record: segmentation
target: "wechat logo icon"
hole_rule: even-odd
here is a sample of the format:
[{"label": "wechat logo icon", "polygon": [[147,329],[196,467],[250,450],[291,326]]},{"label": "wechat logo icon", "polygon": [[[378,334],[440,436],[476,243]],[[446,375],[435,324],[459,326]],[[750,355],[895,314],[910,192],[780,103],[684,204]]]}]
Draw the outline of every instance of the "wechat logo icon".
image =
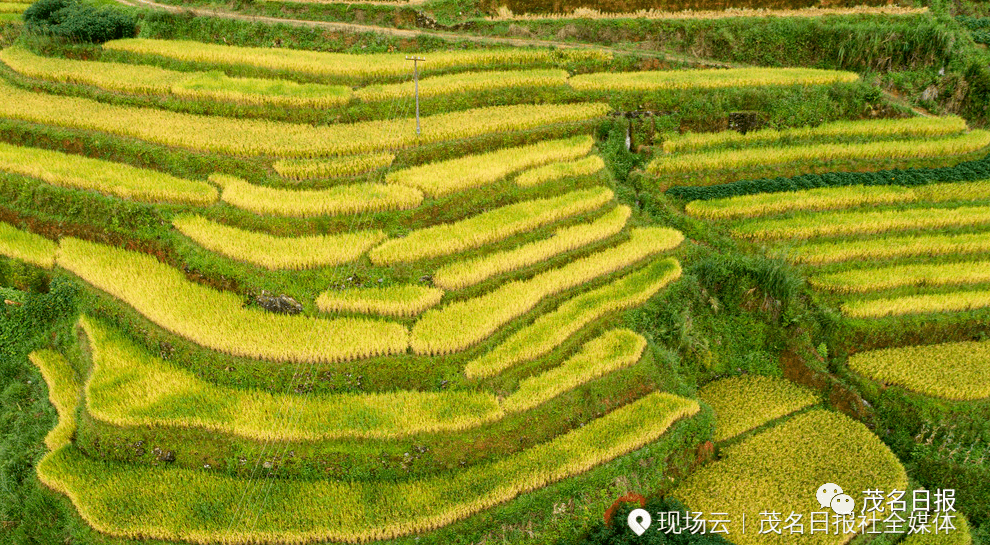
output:
[{"label": "wechat logo icon", "polygon": [[817,490],[816,496],[821,508],[830,508],[836,513],[842,515],[847,515],[852,513],[855,507],[855,502],[851,496],[844,494],[842,488],[833,483],[826,483]]},{"label": "wechat logo icon", "polygon": [[639,536],[643,535],[652,523],[650,512],[643,509],[635,509],[629,513],[627,521],[631,529]]}]

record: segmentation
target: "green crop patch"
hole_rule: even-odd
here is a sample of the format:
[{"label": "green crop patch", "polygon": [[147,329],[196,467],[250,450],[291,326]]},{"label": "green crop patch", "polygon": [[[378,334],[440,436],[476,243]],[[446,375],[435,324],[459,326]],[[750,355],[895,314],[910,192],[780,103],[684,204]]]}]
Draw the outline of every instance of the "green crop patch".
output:
[{"label": "green crop patch", "polygon": [[240,296],[190,282],[181,272],[162,263],[151,256],[70,238],[61,239],[56,263],[75,274],[93,286],[119,299],[159,326],[204,347],[233,355],[281,361],[334,362],[407,352],[409,332],[402,325],[379,320],[348,318],[328,320],[299,315],[279,315],[244,307]]},{"label": "green crop patch", "polygon": [[527,280],[511,282],[483,295],[426,312],[414,326],[411,333],[411,346],[417,354],[442,355],[464,350],[486,338],[508,322],[533,309],[541,300],[632,265],[648,257],[677,247],[683,240],[683,235],[678,231],[668,228],[652,227],[633,230],[629,241],[619,245],[571,262],[561,267],[543,272]]},{"label": "green crop patch", "polygon": [[479,358],[468,363],[465,369],[466,376],[470,378],[481,378],[494,376],[514,365],[539,358],[549,353],[572,335],[591,322],[609,313],[641,305],[662,289],[681,276],[682,270],[678,261],[672,258],[655,261],[643,269],[624,276],[604,286],[579,295],[565,302],[554,310],[540,316],[534,323],[523,328],[514,334],[507,340]]},{"label": "green crop patch", "polygon": [[990,396],[990,342],[975,342],[965,342],[893,348],[858,353],[849,357],[849,368],[869,378],[888,384],[894,384],[925,395],[958,401],[984,399]]},{"label": "green crop patch", "polygon": [[570,160],[586,155],[591,151],[594,141],[590,136],[580,136],[564,140],[552,140],[515,148],[508,148],[478,155],[474,155],[393,171],[386,175],[386,182],[416,188],[431,196],[442,196],[491,183],[499,180],[516,171],[554,161]]},{"label": "green crop patch", "polygon": [[745,432],[804,408],[817,404],[819,400],[815,394],[785,379],[753,375],[715,380],[698,391],[698,398],[713,407],[716,417],[716,426],[715,441],[724,441],[735,437]]},{"label": "green crop patch", "polygon": [[40,371],[48,387],[49,393],[49,399],[59,415],[57,425],[45,436],[45,444],[50,450],[54,451],[64,446],[69,445],[77,427],[75,416],[75,411],[80,399],[80,385],[74,371],[68,361],[59,353],[49,350],[41,350],[29,354],[29,359]]},{"label": "green crop patch", "polygon": [[274,270],[289,269],[303,269],[342,264],[356,260],[377,244],[386,238],[385,232],[378,230],[362,231],[329,235],[319,235],[295,237],[278,237],[228,226],[195,215],[179,216],[173,220],[173,226],[181,233],[207,249],[231,258]]}]

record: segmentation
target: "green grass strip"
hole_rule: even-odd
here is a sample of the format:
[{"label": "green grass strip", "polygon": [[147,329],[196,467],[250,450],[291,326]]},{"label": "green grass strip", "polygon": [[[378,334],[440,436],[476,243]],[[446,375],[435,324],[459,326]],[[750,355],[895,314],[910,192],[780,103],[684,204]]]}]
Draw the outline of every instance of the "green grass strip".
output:
[{"label": "green grass strip", "polygon": [[942,202],[983,200],[990,199],[990,181],[938,183],[914,187],[894,186],[846,186],[817,188],[801,191],[766,193],[690,202],[685,207],[685,211],[691,216],[712,220],[720,220],[757,217],[796,211],[819,211],[843,209],[866,205],[879,205],[916,202]]},{"label": "green grass strip", "polygon": [[414,118],[409,118],[317,126],[253,119],[240,119],[163,111],[158,109],[108,105],[89,99],[32,93],[0,81],[0,116],[61,127],[100,131],[178,148],[241,155],[268,155],[280,158],[307,158],[372,152],[509,131],[525,130],[560,123],[584,121],[604,116],[609,108],[607,104],[593,103],[565,105],[531,105],[497,106],[429,116],[422,118],[422,134],[417,137]]},{"label": "green grass strip", "polygon": [[[672,495],[695,511],[707,513],[728,513],[732,521],[725,525],[736,545],[766,545],[767,536],[758,532],[761,513],[770,510],[784,514],[782,520],[791,512],[803,514],[804,534],[791,536],[786,529],[774,542],[797,542],[810,545],[836,545],[851,536],[819,532],[810,535],[809,513],[824,511],[816,499],[816,492],[824,483],[840,483],[846,493],[854,496],[865,490],[906,490],[909,483],[905,469],[888,447],[864,425],[842,414],[821,410],[811,410],[723,449],[719,460],[705,466],[688,476]],[[742,528],[744,514],[747,522],[745,534]]]},{"label": "green grass strip", "polygon": [[632,331],[624,329],[610,331],[584,344],[579,352],[557,367],[538,375],[524,379],[520,384],[517,391],[504,400],[502,406],[508,412],[519,412],[535,407],[544,402],[590,381],[636,363],[640,359],[647,344],[646,339]]},{"label": "green grass strip", "polygon": [[273,164],[274,170],[281,176],[295,180],[304,180],[353,176],[391,165],[396,155],[392,153],[377,153],[335,158],[328,160],[298,160],[278,161]]},{"label": "green grass strip", "polygon": [[854,371],[875,380],[898,385],[925,395],[953,400],[976,400],[990,397],[990,348],[990,341],[977,342],[964,342],[894,348],[862,352],[849,356],[849,367]]},{"label": "green grass strip", "polygon": [[180,72],[147,65],[137,65],[112,62],[84,61],[54,57],[38,56],[26,48],[15,46],[0,51],[0,60],[16,72],[27,77],[56,82],[89,85],[110,91],[144,95],[175,96],[187,98],[260,105],[326,107],[345,105],[351,98],[350,87],[315,84],[303,84],[287,80],[248,78],[232,78],[220,72]]},{"label": "green grass strip", "polygon": [[320,294],[316,301],[318,307],[325,312],[352,312],[404,317],[416,316],[440,303],[444,293],[441,289],[431,287],[414,285],[396,285],[381,288],[377,287],[327,291]]},{"label": "green grass strip", "polygon": [[521,187],[531,187],[551,181],[572,177],[591,175],[604,169],[604,162],[600,156],[595,155],[571,161],[562,161],[530,169],[518,175],[515,180],[516,184]]},{"label": "green grass strip", "polygon": [[767,240],[793,238],[806,239],[818,236],[838,236],[881,233],[902,230],[939,229],[990,224],[990,207],[978,206],[951,208],[914,208],[902,210],[856,211],[815,214],[802,214],[787,218],[750,221],[743,223],[732,229],[735,234],[758,240]]},{"label": "green grass strip", "polygon": [[614,192],[602,186],[574,191],[555,197],[524,201],[481,213],[453,223],[441,224],[413,231],[404,237],[389,240],[369,252],[370,260],[377,265],[388,265],[453,254],[494,242],[573,216],[596,210],[612,200]]},{"label": "green grass strip", "polygon": [[409,187],[372,183],[362,183],[336,186],[322,190],[279,189],[252,184],[231,176],[214,174],[209,179],[223,187],[221,199],[231,205],[260,215],[305,217],[399,210],[415,208],[422,202],[423,196],[419,190]]},{"label": "green grass strip", "polygon": [[233,259],[257,265],[272,270],[298,270],[339,264],[354,261],[387,237],[381,230],[296,237],[277,237],[263,233],[254,232],[224,225],[199,216],[185,215],[173,219],[173,226],[184,235],[205,248]]},{"label": "green grass strip", "polygon": [[595,144],[591,136],[579,136],[567,139],[544,141],[534,144],[452,159],[390,172],[386,177],[386,182],[416,188],[432,196],[442,196],[492,183],[501,179],[516,171],[554,161],[570,160],[587,155]]},{"label": "green grass strip", "polygon": [[559,229],[549,238],[526,244],[512,250],[500,251],[475,258],[453,263],[437,270],[433,277],[434,284],[445,289],[459,289],[471,286],[498,275],[540,263],[555,256],[613,236],[622,230],[631,214],[631,208],[621,205],[592,222]]},{"label": "green grass strip", "polygon": [[[357,78],[408,77],[411,65],[403,53],[361,54],[335,53],[264,47],[241,47],[180,40],[144,39],[139,38],[110,41],[103,45],[104,49],[114,50],[155,57],[162,57],[179,61],[204,63],[228,66],[247,66],[277,71],[284,71],[320,77]],[[612,56],[608,53],[596,50],[561,50],[513,48],[509,49],[481,49],[430,53],[419,69],[422,74],[458,68],[481,66],[488,68],[514,68],[520,65],[553,65],[559,60],[608,60]]]},{"label": "green grass strip", "polygon": [[299,441],[341,438],[394,438],[424,433],[462,430],[500,419],[505,414],[493,394],[465,391],[423,392],[401,391],[382,393],[346,393],[317,396],[277,395],[259,390],[232,389],[216,386],[147,352],[98,321],[84,316],[79,323],[89,339],[94,367],[86,384],[86,406],[94,418],[115,426],[142,426],[196,428],[263,441]]},{"label": "green grass strip", "polygon": [[540,273],[527,280],[511,282],[481,296],[453,303],[444,307],[427,311],[412,329],[411,346],[417,354],[441,355],[463,350],[479,342],[513,319],[531,310],[543,299],[578,286],[636,263],[652,255],[675,248],[683,241],[683,235],[674,229],[652,227],[633,230],[629,241],[619,245],[573,261],[566,265]]},{"label": "green grass strip", "polygon": [[809,283],[816,288],[838,293],[863,293],[891,289],[906,286],[932,286],[974,284],[990,282],[990,261],[976,261],[955,263],[933,263],[898,265],[857,269],[813,276],[809,278]]},{"label": "green grass strip", "polygon": [[819,140],[831,140],[850,137],[871,139],[896,138],[930,138],[962,133],[968,129],[965,119],[957,116],[945,117],[918,117],[901,119],[845,120],[822,124],[814,127],[789,128],[780,130],[770,128],[744,133],[733,131],[724,131],[712,133],[687,133],[668,137],[663,144],[663,152],[672,153],[694,152],[716,148],[740,148],[761,146],[784,142],[790,144]]},{"label": "green grass strip", "polygon": [[439,528],[531,491],[589,470],[659,439],[675,421],[695,415],[700,409],[697,402],[666,393],[653,393],[569,433],[510,457],[459,472],[399,483],[371,482],[270,480],[265,501],[254,514],[250,530],[235,524],[239,502],[257,482],[200,471],[166,467],[151,467],[98,461],[86,457],[74,448],[63,448],[42,460],[37,469],[41,482],[67,495],[89,525],[104,533],[120,537],[208,542],[257,542],[295,544],[317,541],[363,542],[386,539]]},{"label": "green grass strip", "polygon": [[556,309],[541,316],[532,324],[521,329],[504,342],[479,358],[468,363],[464,371],[468,378],[481,378],[493,376],[514,365],[544,356],[559,346],[568,338],[590,323],[610,313],[643,304],[662,289],[680,277],[682,270],[677,259],[669,258],[654,262],[643,269],[626,275],[604,286],[571,298]]},{"label": "green grass strip", "polygon": [[846,82],[855,82],[859,80],[859,75],[851,72],[798,68],[745,68],[740,69],[651,71],[612,73],[603,72],[577,75],[570,78],[568,83],[575,89],[586,91],[648,91],[686,89],[710,89],[721,88],[804,85],[827,85]]},{"label": "green grass strip", "polygon": [[75,189],[93,190],[105,194],[138,201],[206,205],[216,202],[218,191],[208,183],[182,179],[154,170],[137,168],[126,164],[107,161],[42,149],[16,146],[0,142],[0,170],[39,179],[53,185]]},{"label": "green grass strip", "polygon": [[796,248],[786,257],[793,262],[817,265],[855,260],[878,260],[917,256],[965,255],[984,253],[990,253],[990,232],[952,235],[914,235],[862,240],[832,241],[808,244]]},{"label": "green grass strip", "polygon": [[660,175],[768,166],[804,162],[824,162],[846,160],[909,159],[909,158],[955,156],[976,152],[990,145],[990,131],[975,130],[966,134],[936,139],[921,139],[898,141],[884,141],[864,143],[834,143],[777,147],[764,147],[736,150],[718,150],[670,156],[660,156],[653,159],[645,169],[652,174]]},{"label": "green grass strip", "polygon": [[785,379],[755,375],[737,376],[710,382],[698,391],[698,398],[714,408],[716,419],[716,429],[713,441],[723,441],[735,437],[745,432],[809,406],[817,404],[820,400],[814,393]]},{"label": "green grass strip", "polygon": [[[418,92],[421,97],[427,97],[518,88],[547,87],[561,87],[566,85],[567,72],[559,69],[541,69],[539,70],[518,70],[496,71],[468,72],[423,78],[418,81]],[[355,96],[363,101],[371,102],[378,101],[392,101],[415,96],[414,82],[408,81],[402,83],[379,85],[371,85],[355,91]]]},{"label": "green grass strip", "polygon": [[43,268],[50,269],[54,266],[57,244],[50,240],[39,235],[18,229],[6,223],[0,222],[0,255],[20,260]]},{"label": "green grass strip", "polygon": [[278,361],[333,362],[407,352],[408,332],[402,325],[385,321],[351,318],[328,320],[299,315],[281,315],[244,307],[242,298],[232,293],[218,291],[189,281],[181,272],[160,262],[152,256],[65,237],[60,244],[57,263],[95,287],[119,299],[159,326],[204,347],[234,355]]},{"label": "green grass strip", "polygon": [[77,426],[75,416],[75,410],[79,402],[81,387],[74,371],[68,361],[59,353],[49,350],[39,350],[29,354],[29,360],[38,367],[47,385],[49,393],[49,399],[58,412],[58,423],[46,436],[44,441],[49,450],[54,451],[70,443]]},{"label": "green grass strip", "polygon": [[854,318],[875,318],[913,314],[960,312],[990,307],[990,290],[978,290],[947,293],[926,294],[863,300],[854,300],[845,302],[841,306],[842,311],[846,316]]}]

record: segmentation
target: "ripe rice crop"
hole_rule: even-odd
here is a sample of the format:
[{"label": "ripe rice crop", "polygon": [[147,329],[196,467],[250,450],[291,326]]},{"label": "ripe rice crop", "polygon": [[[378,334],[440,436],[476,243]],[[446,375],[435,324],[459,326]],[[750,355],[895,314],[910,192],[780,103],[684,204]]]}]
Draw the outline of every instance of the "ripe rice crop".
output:
[{"label": "ripe rice crop", "polygon": [[849,367],[856,372],[875,380],[898,385],[921,394],[953,400],[975,400],[990,397],[990,383],[986,379],[990,371],[990,341],[977,342],[963,342],[884,349],[857,353],[849,357]]},{"label": "ripe rice crop", "polygon": [[[241,499],[254,496],[255,481],[210,472],[163,466],[130,465],[89,459],[76,449],[67,446],[41,460],[37,468],[40,481],[69,497],[87,523],[99,531],[113,536],[198,542],[261,542],[297,544],[319,541],[365,542],[392,538],[439,528],[514,498],[519,495],[584,472],[659,439],[677,421],[697,414],[701,407],[694,401],[667,393],[653,393],[555,439],[497,461],[446,474],[400,482],[273,479],[248,531],[235,510]],[[205,497],[220,510],[199,509]],[[126,514],[119,509],[126,504]]]},{"label": "ripe rice crop", "polygon": [[525,201],[484,212],[460,221],[432,226],[414,231],[402,238],[389,240],[369,252],[370,260],[377,265],[384,265],[452,254],[500,240],[576,215],[586,213],[601,207],[613,198],[613,192],[603,186],[570,192],[557,197]]},{"label": "ripe rice crop", "polygon": [[966,134],[930,140],[885,141],[862,143],[834,143],[777,147],[761,147],[736,150],[718,150],[669,156],[655,157],[645,169],[655,175],[674,174],[710,170],[727,170],[751,167],[777,165],[789,163],[847,160],[902,159],[925,157],[938,157],[960,155],[976,152],[990,145],[990,132],[975,130]]},{"label": "ripe rice crop", "polygon": [[[276,71],[282,71],[326,78],[361,79],[407,77],[411,68],[403,53],[373,54],[346,54],[276,48],[240,47],[179,40],[126,39],[107,42],[103,45],[105,49],[128,52],[143,56],[168,58],[179,61],[204,63],[227,66],[246,66]],[[521,65],[550,65],[559,57],[569,60],[610,60],[611,54],[593,49],[581,50],[574,49],[558,50],[513,48],[494,50],[472,50],[425,53],[426,60],[419,69],[422,74],[452,69],[480,66],[490,69],[503,67],[515,68]]]},{"label": "ripe rice crop", "polygon": [[504,413],[494,395],[467,391],[362,393],[350,393],[304,396],[271,393],[261,390],[220,387],[149,353],[98,321],[84,316],[79,322],[91,344],[93,367],[85,388],[87,409],[94,418],[115,426],[129,427],[140,426],[196,428],[262,441],[301,441],[340,438],[394,438],[423,433],[463,430],[502,418]]},{"label": "ripe rice crop", "polygon": [[6,223],[0,222],[0,255],[20,260],[43,268],[50,269],[54,266],[57,244],[54,242],[39,235],[18,229]]},{"label": "ripe rice crop", "polygon": [[521,187],[530,187],[551,181],[571,177],[583,176],[595,174],[604,168],[604,163],[600,156],[595,155],[571,161],[561,161],[530,169],[518,175],[515,180],[516,184]]},{"label": "ripe rice crop", "polygon": [[530,129],[552,124],[585,121],[606,115],[609,107],[605,104],[591,103],[567,105],[524,105],[488,107],[424,117],[422,135],[415,135],[415,120],[410,118],[318,126],[253,119],[241,119],[171,112],[147,108],[110,105],[87,99],[34,93],[0,82],[0,116],[61,127],[100,131],[180,148],[238,155],[267,155],[283,158],[292,158],[363,153],[503,132]]},{"label": "ripe rice crop", "polygon": [[824,187],[805,190],[755,194],[688,202],[684,209],[691,216],[712,220],[763,216],[795,211],[815,210],[819,211],[849,208],[864,205],[874,205],[916,202],[942,202],[983,200],[990,199],[990,181],[940,183],[911,187],[891,185],[881,186],[850,186]]},{"label": "ripe rice crop", "polygon": [[462,289],[501,274],[543,262],[552,257],[610,237],[621,231],[631,214],[631,208],[621,205],[592,222],[558,229],[550,238],[527,244],[511,250],[501,251],[475,258],[452,263],[437,270],[433,277],[434,284],[445,289]]},{"label": "ripe rice crop", "polygon": [[891,289],[906,286],[929,286],[963,284],[974,284],[990,282],[990,261],[977,261],[954,263],[928,263],[887,266],[848,270],[809,277],[809,283],[816,288],[838,293],[861,293]]},{"label": "ripe rice crop", "polygon": [[422,201],[424,195],[418,190],[410,187],[373,183],[361,183],[336,186],[321,190],[279,189],[251,184],[240,179],[224,175],[214,174],[209,179],[223,187],[221,199],[231,205],[261,215],[304,217],[327,215],[354,214],[362,212],[375,212],[416,208]]},{"label": "ripe rice crop", "polygon": [[940,229],[953,227],[974,226],[990,224],[990,207],[981,207],[977,206],[946,209],[928,208],[916,208],[904,210],[857,211],[813,215],[805,214],[787,218],[751,221],[743,223],[732,230],[736,234],[759,240],[766,240],[790,238],[806,239],[818,236],[837,236],[879,233],[902,230]]},{"label": "ripe rice crop", "polygon": [[233,259],[258,265],[272,270],[289,269],[298,270],[338,264],[354,261],[385,238],[386,234],[379,230],[337,234],[294,237],[277,237],[263,233],[254,232],[220,224],[199,216],[187,215],[173,219],[173,226],[183,234],[207,249]]},{"label": "ripe rice crop", "polygon": [[[409,73],[409,62],[402,53],[368,54],[331,53],[303,50],[232,46],[180,40],[138,39],[111,40],[102,46],[106,49],[122,51],[150,57],[161,57],[180,61],[229,66],[247,66],[269,70],[290,72],[324,78],[364,79],[406,77]],[[551,65],[560,57],[566,60],[590,60],[605,61],[611,59],[611,54],[597,50],[564,49],[560,50],[512,48],[508,49],[485,49],[426,53],[426,60],[419,68],[421,75],[452,69],[476,67],[495,68],[515,68],[519,66]]]},{"label": "ripe rice crop", "polygon": [[217,190],[207,183],[182,179],[155,170],[136,168],[129,165],[37,148],[23,147],[0,143],[0,170],[40,179],[52,185],[76,189],[92,190],[122,198],[148,202],[165,202],[198,205],[208,205],[217,201]]},{"label": "ripe rice crop", "polygon": [[573,88],[583,91],[651,91],[685,89],[706,89],[760,86],[826,85],[859,81],[859,75],[852,72],[799,68],[745,68],[741,69],[683,70],[630,72],[614,73],[604,72],[575,75],[567,81]]},{"label": "ripe rice crop", "polygon": [[444,293],[442,290],[426,286],[410,285],[398,285],[381,288],[356,288],[323,292],[315,301],[322,312],[352,312],[404,317],[416,316],[440,303]]},{"label": "ripe rice crop", "polygon": [[[823,410],[811,410],[721,450],[721,458],[691,474],[671,495],[695,511],[707,513],[729,513],[732,520],[726,527],[737,545],[762,545],[768,543],[799,543],[813,545],[837,545],[850,536],[832,533],[809,533],[809,513],[822,511],[814,493],[824,483],[840,483],[844,490],[853,495],[865,490],[908,490],[908,479],[904,468],[887,446],[864,425],[842,414]],[[763,520],[760,513],[768,510],[769,505],[774,512],[783,513],[782,520],[790,513],[803,513],[804,535],[789,535],[788,529],[770,539],[750,527],[742,533],[742,514],[751,522]]]},{"label": "ripe rice crop", "polygon": [[915,201],[916,197],[913,189],[900,186],[844,186],[818,188],[795,192],[767,193],[701,201],[691,201],[685,206],[685,210],[690,216],[711,220],[720,220],[766,216],[785,212],[813,210],[820,211],[855,207],[861,205],[889,204]]},{"label": "ripe rice crop", "polygon": [[680,277],[682,270],[677,259],[669,258],[654,262],[643,269],[624,276],[602,287],[581,294],[563,303],[555,310],[542,315],[532,324],[521,329],[501,344],[479,358],[468,363],[464,374],[469,378],[481,378],[493,376],[514,365],[545,356],[586,325],[607,314],[643,304],[663,288]]},{"label": "ripe rice crop", "polygon": [[830,140],[853,137],[873,139],[908,138],[930,138],[962,133],[967,130],[966,120],[957,116],[946,117],[919,117],[900,119],[883,119],[852,121],[840,121],[823,124],[819,126],[781,129],[765,129],[743,133],[728,130],[712,133],[688,133],[672,136],[663,142],[663,151],[669,153],[695,152],[715,148],[743,148],[761,146],[783,142],[794,143],[825,139]]},{"label": "ripe rice crop", "polygon": [[[543,69],[539,70],[516,70],[469,72],[424,78],[419,80],[418,89],[421,97],[427,97],[515,88],[548,87],[565,86],[568,75],[566,71],[557,69]],[[397,100],[414,96],[414,82],[408,81],[402,83],[379,85],[371,85],[355,91],[355,96],[363,101],[370,102],[376,101]]]},{"label": "ripe rice crop", "polygon": [[691,9],[676,11],[669,11],[654,9],[643,9],[626,12],[601,11],[593,8],[577,8],[569,12],[515,14],[505,6],[498,7],[497,15],[485,17],[489,21],[531,21],[573,19],[636,19],[659,20],[698,19],[719,19],[749,17],[769,18],[794,17],[807,18],[834,15],[906,15],[928,13],[928,7],[915,8],[892,5],[880,6],[871,6],[861,5],[852,8],[834,7],[808,7],[795,9],[735,8],[708,10]]},{"label": "ripe rice crop", "polygon": [[698,398],[711,406],[714,410],[716,417],[716,429],[713,440],[719,442],[733,438],[745,432],[802,409],[818,403],[819,399],[814,393],[785,379],[753,375],[721,379],[711,382],[698,391]]},{"label": "ripe rice crop", "polygon": [[0,14],[21,14],[32,4],[28,3],[1,2],[0,5]]},{"label": "ripe rice crop", "polygon": [[333,178],[353,176],[388,166],[392,163],[395,157],[394,153],[377,153],[373,154],[340,157],[322,161],[314,160],[300,160],[278,161],[273,164],[274,170],[281,176],[296,180],[305,180],[323,178]]},{"label": "ripe rice crop", "polygon": [[583,156],[590,152],[594,143],[590,136],[580,136],[562,140],[551,140],[514,148],[507,148],[491,152],[432,163],[390,172],[386,177],[386,183],[413,187],[433,196],[441,196],[495,182],[516,171],[553,161],[568,160]]},{"label": "ripe rice crop", "polygon": [[618,329],[610,331],[583,345],[580,351],[557,367],[538,375],[522,380],[518,389],[503,402],[502,407],[508,412],[519,412],[535,407],[544,402],[590,381],[636,363],[640,359],[647,344],[646,339],[630,330]]},{"label": "ripe rice crop", "polygon": [[848,301],[842,304],[842,313],[853,318],[876,318],[911,314],[960,312],[990,307],[990,290],[976,290],[947,293],[925,294],[865,300]]},{"label": "ripe rice crop", "polygon": [[181,271],[167,266],[151,256],[71,238],[62,238],[56,263],[95,287],[119,299],[159,326],[204,347],[233,355],[278,361],[333,362],[406,352],[409,332],[401,325],[384,321],[352,318],[328,320],[299,315],[280,315],[244,307],[242,298],[237,294],[219,291],[188,281]]},{"label": "ripe rice crop", "polygon": [[914,256],[958,255],[990,253],[990,233],[980,233],[949,235],[913,235],[894,237],[885,237],[881,239],[830,241],[804,245],[794,249],[788,257],[793,262],[819,265],[854,260],[878,260]]},{"label": "ripe rice crop", "polygon": [[442,355],[466,349],[492,334],[505,324],[531,310],[544,298],[581,285],[631,265],[647,257],[677,247],[683,240],[683,235],[676,230],[665,228],[634,229],[628,242],[571,262],[561,267],[543,272],[528,280],[511,282],[481,296],[453,303],[442,308],[427,311],[412,329],[411,346],[417,354]]},{"label": "ripe rice crop", "polygon": [[29,360],[38,367],[48,387],[49,399],[58,412],[58,423],[46,436],[44,441],[49,450],[53,451],[65,445],[69,444],[76,430],[75,410],[79,401],[80,386],[73,369],[69,363],[61,354],[50,350],[39,350],[29,354]]},{"label": "ripe rice crop", "polygon": [[186,98],[216,100],[247,104],[263,105],[325,107],[346,104],[352,96],[349,87],[317,84],[303,84],[291,81],[253,78],[233,78],[218,72],[180,72],[147,65],[138,65],[112,62],[84,61],[53,57],[39,56],[24,48],[15,46],[0,51],[0,59],[17,73],[28,77],[62,83],[89,85],[110,91],[144,95],[173,95]]}]

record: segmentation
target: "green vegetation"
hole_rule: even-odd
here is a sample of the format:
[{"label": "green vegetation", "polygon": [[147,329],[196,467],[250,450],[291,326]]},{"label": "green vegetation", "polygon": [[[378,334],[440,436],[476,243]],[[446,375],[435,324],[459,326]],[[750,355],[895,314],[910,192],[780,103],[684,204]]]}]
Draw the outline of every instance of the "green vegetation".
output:
[{"label": "green vegetation", "polygon": [[698,392],[698,398],[713,407],[716,417],[716,426],[715,441],[725,441],[760,426],[804,408],[817,404],[819,400],[815,394],[787,380],[778,378],[753,375],[718,380],[708,384]]},{"label": "green vegetation", "polygon": [[897,385],[922,394],[953,400],[976,400],[990,397],[990,384],[985,380],[990,368],[990,342],[967,342],[891,348],[854,354],[849,359],[849,368],[874,380]]},{"label": "green vegetation", "polygon": [[262,233],[249,231],[224,225],[199,216],[189,215],[175,218],[172,223],[178,231],[209,250],[226,256],[274,270],[285,269],[302,269],[342,264],[356,260],[387,237],[383,231],[361,231],[336,234],[298,237],[277,237]]},{"label": "green vegetation", "polygon": [[57,425],[49,432],[44,441],[49,450],[53,451],[70,444],[76,428],[75,410],[79,403],[80,385],[73,369],[61,354],[50,350],[43,350],[30,353],[28,358],[40,371],[48,387],[50,401],[56,409],[59,416]]}]

